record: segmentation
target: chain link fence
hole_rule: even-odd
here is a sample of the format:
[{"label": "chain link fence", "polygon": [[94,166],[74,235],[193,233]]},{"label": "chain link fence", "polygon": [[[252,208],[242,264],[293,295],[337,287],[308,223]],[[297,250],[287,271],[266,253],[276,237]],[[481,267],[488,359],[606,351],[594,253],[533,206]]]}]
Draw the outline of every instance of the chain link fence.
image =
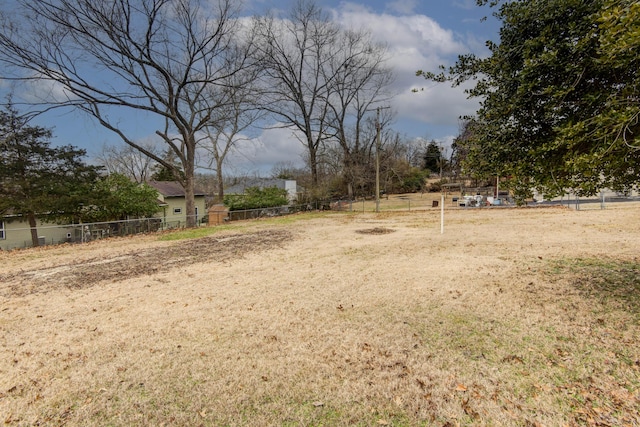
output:
[{"label": "chain link fence", "polygon": [[[103,222],[68,224],[58,225],[46,223],[39,223],[36,228],[39,246],[69,243],[80,243],[112,237],[154,232],[185,227],[187,218],[183,220],[173,221],[166,221],[160,218],[150,218]],[[7,250],[26,248],[33,246],[30,228],[21,223],[4,222],[4,239],[0,240],[0,249]]]},{"label": "chain link fence", "polygon": [[[37,228],[39,245],[52,245],[66,243],[83,243],[116,236],[122,236],[184,228],[187,224],[187,216],[180,220],[168,221],[161,218],[152,218],[80,224],[55,225],[44,223],[39,224]],[[301,204],[276,207],[229,211],[226,215],[225,222],[277,217],[301,212],[318,211],[361,212],[376,212],[376,203],[373,198],[356,200],[338,199],[324,200]],[[438,209],[442,206],[446,209],[465,209],[473,207],[496,206],[483,197],[481,202],[471,203],[458,193],[450,193],[442,197],[442,193],[426,193],[420,194],[383,196],[379,199],[378,209],[382,212]],[[625,202],[640,202],[640,196],[625,196],[611,193],[603,196],[586,199],[567,196],[559,200],[539,202],[530,202],[529,205],[563,205],[577,210],[598,209],[605,209],[609,206]],[[31,229],[22,223],[17,226],[11,223],[4,222],[0,242],[0,249],[8,250],[32,247]],[[502,207],[514,206],[508,197],[502,197]],[[197,222],[199,226],[207,225],[207,217],[198,217]]]}]

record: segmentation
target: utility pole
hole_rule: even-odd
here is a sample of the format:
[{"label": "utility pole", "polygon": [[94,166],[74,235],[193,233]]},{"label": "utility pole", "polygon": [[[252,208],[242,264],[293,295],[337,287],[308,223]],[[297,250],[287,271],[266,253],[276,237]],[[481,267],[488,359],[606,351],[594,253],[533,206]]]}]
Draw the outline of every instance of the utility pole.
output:
[{"label": "utility pole", "polygon": [[376,192],[376,212],[377,214],[380,210],[379,211],[380,199],[380,140],[381,129],[380,116],[380,112],[381,108],[391,108],[389,107],[377,107],[376,112]]},{"label": "utility pole", "polygon": [[439,178],[442,184],[443,163],[443,161],[444,147],[443,147],[441,142],[438,143],[440,152],[439,165],[440,172],[439,174]]},{"label": "utility pole", "polygon": [[376,117],[376,191],[376,210],[375,208],[376,213],[379,213],[380,195],[380,184],[379,180],[380,168],[380,132],[381,128],[380,119],[380,107],[378,107],[376,111],[377,116]]}]

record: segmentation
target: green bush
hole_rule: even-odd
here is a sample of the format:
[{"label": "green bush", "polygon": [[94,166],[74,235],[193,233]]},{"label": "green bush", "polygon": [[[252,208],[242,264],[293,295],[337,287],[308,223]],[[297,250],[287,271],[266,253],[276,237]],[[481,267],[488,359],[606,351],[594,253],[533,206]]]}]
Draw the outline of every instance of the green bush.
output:
[{"label": "green bush", "polygon": [[400,192],[407,193],[411,193],[420,191],[424,188],[426,179],[429,175],[429,170],[422,170],[418,168],[411,168],[409,172],[404,176],[401,182],[400,188]]},{"label": "green bush", "polygon": [[288,204],[287,191],[276,187],[272,187],[261,189],[258,187],[250,187],[245,190],[245,194],[239,195],[226,195],[224,198],[224,203],[231,211],[235,210],[256,209],[282,206]]}]

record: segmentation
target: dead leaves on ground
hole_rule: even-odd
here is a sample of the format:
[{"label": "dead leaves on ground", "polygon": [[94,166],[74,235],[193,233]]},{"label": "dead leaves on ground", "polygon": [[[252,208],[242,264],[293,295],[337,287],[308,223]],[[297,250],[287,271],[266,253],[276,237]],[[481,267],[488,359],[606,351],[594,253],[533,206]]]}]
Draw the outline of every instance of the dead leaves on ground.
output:
[{"label": "dead leaves on ground", "polygon": [[7,292],[11,296],[18,296],[49,291],[58,288],[81,289],[88,288],[106,280],[114,282],[157,273],[179,267],[185,267],[200,262],[223,262],[241,258],[246,254],[279,247],[293,236],[288,230],[275,229],[242,234],[227,235],[223,237],[206,237],[179,242],[168,246],[146,249],[126,254],[119,254],[111,258],[99,258],[80,260],[76,262],[51,268],[0,275],[0,282],[11,283],[10,287],[0,291]]}]

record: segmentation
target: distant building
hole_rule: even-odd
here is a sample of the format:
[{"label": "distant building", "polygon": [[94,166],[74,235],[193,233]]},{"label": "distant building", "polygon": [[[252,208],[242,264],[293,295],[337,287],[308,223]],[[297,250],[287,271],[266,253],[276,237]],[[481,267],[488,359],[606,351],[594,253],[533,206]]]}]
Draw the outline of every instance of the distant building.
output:
[{"label": "distant building", "polygon": [[[32,243],[31,231],[27,219],[22,215],[8,212],[0,217],[0,250],[9,250],[13,249],[31,247]],[[54,224],[45,222],[38,218],[36,220],[36,226],[38,233],[38,239],[40,245],[64,243],[72,238],[71,230],[59,226]]]},{"label": "distant building", "polygon": [[[168,224],[176,223],[176,226],[181,225],[187,220],[186,207],[185,191],[182,185],[176,181],[148,181],[147,184],[157,190],[159,195],[158,200],[160,211],[156,216],[163,219],[164,222]],[[195,206],[196,224],[207,218],[206,203],[205,199],[206,193],[197,187],[194,191]]]},{"label": "distant building", "polygon": [[[180,227],[185,225],[187,220],[185,193],[184,189],[179,182],[169,181],[150,181],[146,183],[158,191],[158,202],[159,210],[155,217],[161,219],[164,224],[163,227]],[[85,241],[100,237],[103,230],[94,228],[90,232],[88,225],[79,223],[75,224],[60,225],[43,221],[37,217],[36,226],[40,245],[45,245]],[[7,250],[30,247],[32,246],[31,230],[27,220],[24,216],[10,211],[0,215],[0,250]],[[206,222],[208,218],[205,201],[205,192],[196,188],[195,193],[196,223]]]}]

